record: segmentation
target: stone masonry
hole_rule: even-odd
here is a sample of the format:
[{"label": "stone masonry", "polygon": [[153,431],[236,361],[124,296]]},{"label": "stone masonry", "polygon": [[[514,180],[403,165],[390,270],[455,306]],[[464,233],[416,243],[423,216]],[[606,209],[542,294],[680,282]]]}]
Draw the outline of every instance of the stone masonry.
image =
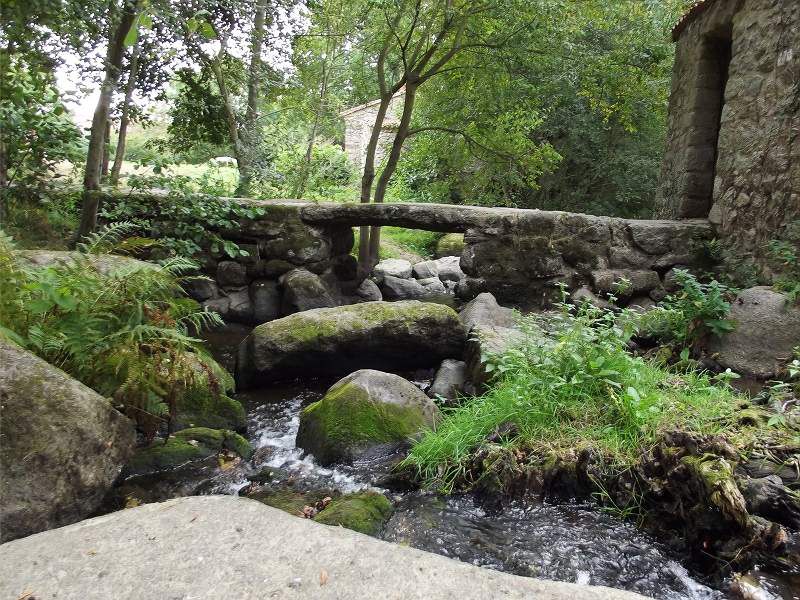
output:
[{"label": "stone masonry", "polygon": [[800,48],[800,3],[795,0],[707,0],[697,3],[672,33],[677,45],[670,103],[667,146],[662,171],[659,199],[661,216],[672,218],[709,218],[734,255],[752,257],[755,265],[768,277],[766,246],[769,240],[780,236],[792,222],[800,220]]}]

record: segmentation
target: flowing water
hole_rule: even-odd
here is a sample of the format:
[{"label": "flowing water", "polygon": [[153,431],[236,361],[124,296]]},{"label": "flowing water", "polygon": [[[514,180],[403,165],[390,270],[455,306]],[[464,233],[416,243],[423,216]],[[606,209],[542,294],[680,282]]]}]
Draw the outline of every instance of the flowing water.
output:
[{"label": "flowing water", "polygon": [[[727,595],[698,582],[668,549],[634,527],[587,504],[518,503],[495,510],[486,510],[470,495],[442,497],[423,492],[390,495],[396,508],[382,535],[383,539],[443,555],[476,565],[525,576],[614,587],[665,600],[692,599],[724,599]],[[249,418],[248,435],[256,451],[252,461],[221,470],[210,461],[167,477],[166,490],[173,486],[172,496],[190,493],[237,493],[247,482],[247,476],[267,467],[283,470],[310,488],[333,488],[345,493],[376,486],[374,467],[368,463],[330,468],[321,467],[294,445],[302,406],[320,398],[330,382],[315,382],[277,386],[239,394],[238,398],[247,407]],[[233,349],[247,331],[243,329],[210,334],[209,339],[220,361],[229,367]],[[145,488],[164,484],[164,478],[150,478],[139,483]],[[425,386],[424,373],[416,373],[417,385]],[[793,592],[782,597],[800,600]],[[170,495],[170,491],[161,490],[160,495]]]}]

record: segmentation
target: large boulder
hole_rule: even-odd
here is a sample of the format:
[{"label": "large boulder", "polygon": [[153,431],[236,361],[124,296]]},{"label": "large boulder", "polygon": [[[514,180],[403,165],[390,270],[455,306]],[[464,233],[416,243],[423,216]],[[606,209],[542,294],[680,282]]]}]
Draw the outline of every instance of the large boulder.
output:
[{"label": "large boulder", "polygon": [[406,380],[396,375],[373,370],[360,370],[347,376],[332,386],[321,400],[310,405],[301,412],[296,444],[315,457],[323,465],[352,460],[372,447],[406,441],[434,425],[438,417],[436,405],[418,388]]},{"label": "large boulder", "polygon": [[310,310],[260,325],[240,344],[237,365],[237,380],[242,386],[293,379],[300,376],[341,375],[361,368],[396,369],[430,367],[447,358],[461,357],[467,335],[454,310],[442,305],[412,301],[400,302],[371,302],[334,308]]},{"label": "large boulder", "polygon": [[777,292],[768,287],[760,286],[741,291],[732,303],[728,318],[734,321],[736,328],[730,333],[712,339],[709,343],[708,350],[722,367],[750,377],[765,379],[775,377],[792,357],[793,349],[800,345],[800,306],[791,302],[786,295]]},{"label": "large boulder", "polygon": [[305,269],[294,269],[282,277],[280,281],[283,288],[282,315],[288,315],[313,309],[337,306],[337,303],[327,287],[319,276]]},{"label": "large boulder", "polygon": [[0,541],[6,541],[79,521],[96,510],[132,452],[135,440],[134,427],[128,419],[113,408],[106,399],[58,369],[14,344],[0,340],[0,412],[2,419],[0,444]]},{"label": "large boulder", "polygon": [[436,260],[436,265],[438,276],[442,281],[447,281],[458,282],[466,277],[460,266],[460,257],[447,256]]}]

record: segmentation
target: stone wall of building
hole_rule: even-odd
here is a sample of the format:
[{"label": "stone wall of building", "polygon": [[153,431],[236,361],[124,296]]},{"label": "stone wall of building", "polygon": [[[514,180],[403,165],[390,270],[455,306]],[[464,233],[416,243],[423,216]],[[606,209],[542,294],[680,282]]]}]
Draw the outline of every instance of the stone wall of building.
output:
[{"label": "stone wall of building", "polygon": [[[378,109],[379,99],[366,104],[346,110],[340,113],[345,122],[345,151],[348,158],[358,172],[362,171],[365,163],[367,146],[371,135]],[[393,140],[392,128],[399,123],[399,114],[402,108],[404,94],[401,92],[393,97],[386,116],[376,152],[376,165],[380,163],[386,154]]]},{"label": "stone wall of building", "polygon": [[709,217],[734,257],[751,257],[754,265],[768,278],[770,274],[766,253],[767,241],[780,236],[787,225],[800,219],[800,3],[795,0],[710,0],[677,31],[677,51],[670,102],[667,145],[659,197],[661,215],[669,218]]}]

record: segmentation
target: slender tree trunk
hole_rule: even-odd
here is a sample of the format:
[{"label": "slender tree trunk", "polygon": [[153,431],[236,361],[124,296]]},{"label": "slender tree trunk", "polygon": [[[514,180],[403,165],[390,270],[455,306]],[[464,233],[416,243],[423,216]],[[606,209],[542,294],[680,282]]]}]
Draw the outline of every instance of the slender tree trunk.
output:
[{"label": "slender tree trunk", "polygon": [[101,181],[103,181],[107,178],[109,173],[110,153],[111,120],[107,118],[104,132],[103,153],[102,157],[101,174]]},{"label": "slender tree trunk", "polygon": [[315,117],[309,137],[298,181],[292,193],[292,198],[301,198],[305,191],[305,189],[310,172],[311,164],[313,156],[313,149],[315,144],[317,132],[319,124],[319,113]]},{"label": "slender tree trunk", "polygon": [[130,118],[130,111],[133,93],[135,89],[138,70],[138,63],[140,47],[138,42],[133,48],[130,65],[130,71],[126,88],[126,93],[122,111],[115,155],[110,177],[110,183],[114,185],[118,184],[125,154],[127,130]]},{"label": "slender tree trunk", "polygon": [[247,108],[241,144],[242,148],[240,154],[237,158],[239,171],[239,181],[236,192],[238,197],[247,197],[250,193],[250,186],[252,178],[252,167],[254,160],[254,155],[259,146],[258,99],[261,76],[261,55],[263,46],[267,4],[267,0],[258,0],[255,13],[251,45],[251,60],[249,66]]},{"label": "slender tree trunk", "polygon": [[109,113],[113,95],[120,73],[124,47],[124,40],[134,22],[138,0],[126,1],[115,32],[110,38],[106,57],[105,74],[92,122],[84,176],[84,193],[81,219],[75,241],[92,232],[96,226],[99,203],[100,175],[104,141],[105,126]]},{"label": "slender tree trunk", "polygon": [[[398,164],[404,142],[408,138],[417,89],[417,85],[411,82],[415,79],[409,76],[409,84],[407,82],[402,114],[387,162],[376,185],[373,203],[383,203],[389,182]],[[369,259],[371,263],[376,263],[379,257],[380,239],[380,227],[374,226],[370,230],[369,251]]]},{"label": "slender tree trunk", "polygon": [[236,122],[236,116],[221,66],[221,56],[217,55],[211,60],[210,64],[219,88],[220,94],[222,99],[232,152],[238,163],[242,161],[238,126]]},{"label": "slender tree trunk", "polygon": [[[392,99],[392,93],[382,95],[366,152],[365,163],[362,177],[360,203],[370,203],[372,192],[372,186],[375,176],[375,157],[380,135],[387,112]],[[367,274],[373,266],[370,250],[370,228],[363,225],[360,229],[359,254],[359,267],[362,274]]]}]

